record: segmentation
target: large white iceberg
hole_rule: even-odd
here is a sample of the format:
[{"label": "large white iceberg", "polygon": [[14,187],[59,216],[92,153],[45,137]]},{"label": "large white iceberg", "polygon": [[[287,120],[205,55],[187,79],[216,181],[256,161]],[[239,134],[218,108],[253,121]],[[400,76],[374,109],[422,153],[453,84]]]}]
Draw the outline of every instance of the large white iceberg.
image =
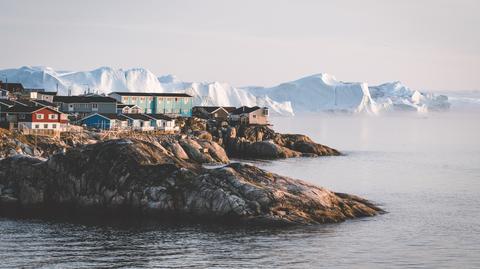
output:
[{"label": "large white iceberg", "polygon": [[194,96],[194,105],[243,106],[265,106],[269,107],[273,115],[291,115],[295,112],[322,112],[326,111],[356,113],[377,113],[383,111],[400,110],[417,111],[440,110],[449,108],[448,98],[443,95],[437,95],[425,93],[410,89],[399,82],[386,83],[378,86],[370,86],[363,82],[340,82],[334,76],[327,74],[317,74],[273,87],[234,87],[226,83],[216,82],[184,82],[171,75],[158,77],[147,69],[140,68],[126,69],[116,69],[108,67],[103,67],[89,71],[57,71],[48,67],[32,67],[27,66],[16,69],[1,70],[0,74],[5,74],[10,82],[20,82],[27,88],[42,88],[48,91],[57,91],[62,95],[72,94],[74,95],[89,92],[104,94],[114,91],[149,92],[184,92]]}]

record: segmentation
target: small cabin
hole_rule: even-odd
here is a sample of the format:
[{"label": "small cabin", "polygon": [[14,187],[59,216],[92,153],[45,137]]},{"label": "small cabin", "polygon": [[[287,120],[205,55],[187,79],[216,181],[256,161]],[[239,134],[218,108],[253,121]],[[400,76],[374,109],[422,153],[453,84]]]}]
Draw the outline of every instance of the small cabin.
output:
[{"label": "small cabin", "polygon": [[147,117],[151,118],[151,125],[154,129],[162,131],[177,131],[180,129],[179,128],[175,126],[175,119],[166,115],[162,114],[146,114]]},{"label": "small cabin", "polygon": [[132,130],[143,131],[150,131],[154,129],[155,128],[151,126],[151,118],[147,116],[144,114],[122,114],[122,116],[126,117],[128,120],[128,125]]},{"label": "small cabin", "polygon": [[195,106],[197,107],[193,107],[193,115],[200,118],[207,119],[222,121],[224,121],[228,120],[229,114],[237,108],[233,107],[211,106]]},{"label": "small cabin", "polygon": [[231,112],[229,116],[229,120],[236,123],[248,125],[269,125],[268,117],[269,113],[268,108],[255,106],[253,107],[241,106],[243,107],[238,108]]},{"label": "small cabin", "polygon": [[107,113],[95,113],[87,116],[80,120],[81,124],[91,128],[103,130],[124,129],[128,128],[128,119],[122,115],[119,115],[115,113],[105,114]]}]

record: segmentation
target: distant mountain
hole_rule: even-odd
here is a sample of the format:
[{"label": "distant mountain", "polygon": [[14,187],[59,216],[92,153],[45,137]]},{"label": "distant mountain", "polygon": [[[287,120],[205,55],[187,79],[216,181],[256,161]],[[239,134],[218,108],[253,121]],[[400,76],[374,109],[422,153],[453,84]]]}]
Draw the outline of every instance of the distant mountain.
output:
[{"label": "distant mountain", "polygon": [[6,74],[10,82],[20,82],[27,88],[43,88],[49,92],[58,90],[61,95],[74,94],[81,94],[87,92],[108,93],[113,91],[150,92],[185,92],[194,96],[195,105],[250,106],[258,105],[269,107],[273,115],[291,115],[295,112],[322,112],[326,111],[356,113],[376,113],[387,110],[394,110],[423,111],[445,109],[449,107],[447,96],[429,94],[410,89],[399,82],[386,83],[378,86],[370,86],[362,82],[342,82],[328,74],[317,74],[268,88],[262,87],[234,87],[226,83],[216,82],[188,82],[182,81],[172,75],[158,77],[147,69],[140,68],[126,69],[115,69],[108,67],[103,67],[89,71],[57,71],[49,67],[38,66],[34,67],[25,66],[20,68],[1,70],[0,74]]}]

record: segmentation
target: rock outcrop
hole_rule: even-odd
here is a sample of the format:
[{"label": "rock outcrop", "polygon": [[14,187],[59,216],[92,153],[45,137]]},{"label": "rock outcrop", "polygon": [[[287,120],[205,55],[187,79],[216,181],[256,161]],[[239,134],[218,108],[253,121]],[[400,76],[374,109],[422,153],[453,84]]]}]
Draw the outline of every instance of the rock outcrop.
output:
[{"label": "rock outcrop", "polygon": [[281,134],[274,131],[266,126],[239,126],[238,128],[230,126],[223,130],[221,140],[229,156],[243,158],[274,159],[296,157],[336,156],[341,154],[338,151],[327,146],[316,143],[306,135],[292,134]]},{"label": "rock outcrop", "polygon": [[[214,169],[206,169],[201,166],[202,160],[187,151],[188,159],[180,153],[175,154],[160,144],[134,139],[118,139],[70,149],[65,153],[58,153],[46,160],[19,155],[0,160],[0,212],[13,208],[17,211],[40,211],[44,209],[55,212],[65,208],[72,212],[100,210],[110,212],[134,212],[144,216],[167,219],[173,216],[184,217],[196,220],[211,218],[238,223],[293,224],[311,224],[343,221],[350,218],[372,216],[383,211],[370,202],[355,196],[337,193],[297,180],[270,173],[252,166],[237,163]],[[216,146],[212,144],[198,144],[209,151]],[[225,156],[212,155],[216,158],[226,161]],[[190,143],[188,148],[196,148],[195,143]]]}]

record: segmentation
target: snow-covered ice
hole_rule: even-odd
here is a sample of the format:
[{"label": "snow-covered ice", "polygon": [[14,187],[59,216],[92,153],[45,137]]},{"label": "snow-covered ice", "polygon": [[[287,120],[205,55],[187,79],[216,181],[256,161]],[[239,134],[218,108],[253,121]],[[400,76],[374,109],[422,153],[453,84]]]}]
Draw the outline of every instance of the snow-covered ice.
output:
[{"label": "snow-covered ice", "polygon": [[1,70],[0,73],[6,74],[10,82],[20,82],[27,88],[42,88],[48,91],[58,90],[60,95],[75,94],[81,94],[87,91],[104,94],[114,91],[149,92],[184,92],[194,96],[194,105],[247,106],[252,106],[256,105],[269,107],[273,115],[292,115],[296,112],[337,112],[377,114],[383,111],[413,111],[422,112],[448,109],[450,104],[447,96],[411,90],[400,82],[390,82],[375,86],[370,86],[364,82],[344,82],[337,80],[334,76],[323,73],[305,77],[294,81],[283,83],[273,87],[235,87],[227,83],[217,82],[185,82],[172,75],[158,77],[150,71],[144,68],[116,69],[109,67],[103,67],[88,71],[58,71],[48,67],[35,67],[25,66],[20,68]]}]

